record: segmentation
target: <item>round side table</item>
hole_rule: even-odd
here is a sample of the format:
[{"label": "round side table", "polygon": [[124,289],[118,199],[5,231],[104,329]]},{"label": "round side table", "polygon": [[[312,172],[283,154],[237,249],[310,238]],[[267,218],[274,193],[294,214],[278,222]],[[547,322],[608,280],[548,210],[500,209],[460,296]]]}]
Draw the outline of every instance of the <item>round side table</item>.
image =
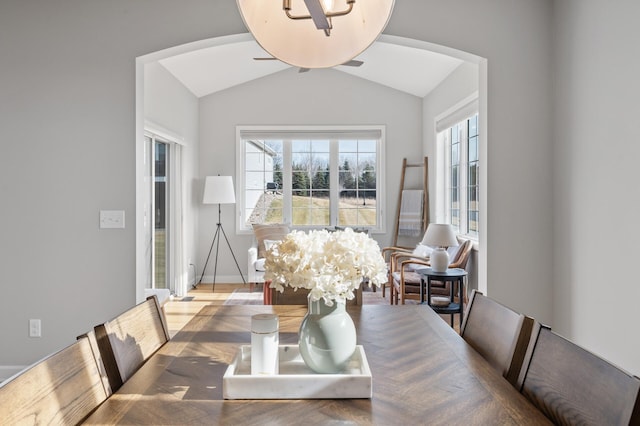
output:
[{"label": "round side table", "polygon": [[[460,326],[462,326],[464,311],[464,278],[468,275],[464,269],[456,268],[450,268],[443,272],[436,272],[431,268],[421,268],[416,271],[421,275],[420,296],[421,303],[425,303],[424,296],[424,288],[426,287],[427,298],[426,302],[437,314],[451,314],[450,323],[453,328],[454,314],[459,313]],[[450,290],[449,305],[433,305],[431,298],[431,281],[451,282]],[[455,300],[456,288],[456,282],[458,285],[460,295],[456,304]]]}]

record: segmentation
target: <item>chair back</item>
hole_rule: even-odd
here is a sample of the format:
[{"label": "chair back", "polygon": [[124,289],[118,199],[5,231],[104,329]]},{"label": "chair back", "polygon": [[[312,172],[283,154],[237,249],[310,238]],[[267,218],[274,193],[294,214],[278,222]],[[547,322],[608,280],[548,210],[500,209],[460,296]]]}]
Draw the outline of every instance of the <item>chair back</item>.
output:
[{"label": "chair back", "polygon": [[112,320],[99,325],[94,328],[96,338],[105,367],[111,388],[115,393],[142,365],[146,360],[168,341],[170,337],[164,316],[158,303],[156,296],[154,295]]},{"label": "chair back", "polygon": [[469,259],[471,252],[473,248],[473,242],[470,240],[464,240],[461,244],[454,258],[450,260],[449,268],[456,268],[465,269]]},{"label": "chair back", "polygon": [[0,388],[0,423],[8,425],[21,424],[79,424],[98,406],[110,396],[111,392],[105,387],[100,373],[101,369],[87,338],[81,338],[73,344],[42,360],[5,382]]},{"label": "chair back", "polygon": [[533,319],[520,314],[497,302],[485,296],[477,290],[473,290],[469,302],[466,314],[461,327],[460,333],[464,340],[478,352],[514,386],[516,386],[519,373],[524,359],[534,323]]},{"label": "chair back", "polygon": [[549,327],[537,324],[533,331],[530,345],[525,358],[525,364],[518,381],[522,393],[554,423],[562,424],[634,425],[640,423],[640,411],[638,397],[640,386],[640,379],[630,375],[595,355],[551,331]]}]

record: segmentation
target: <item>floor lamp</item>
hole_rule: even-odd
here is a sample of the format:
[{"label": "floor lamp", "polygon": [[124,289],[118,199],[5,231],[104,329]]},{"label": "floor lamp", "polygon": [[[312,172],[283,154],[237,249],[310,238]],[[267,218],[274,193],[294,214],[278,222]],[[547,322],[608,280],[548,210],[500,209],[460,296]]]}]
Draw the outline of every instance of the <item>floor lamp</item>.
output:
[{"label": "floor lamp", "polygon": [[245,280],[230,244],[221,222],[221,204],[235,204],[235,193],[231,176],[221,176],[207,176],[205,182],[203,200],[203,204],[218,204],[218,220],[216,229],[206,261],[202,271],[202,274],[198,284],[201,284],[214,245],[216,245],[216,249],[213,284],[212,291],[215,291],[218,259],[220,241],[223,235],[225,240],[244,283],[246,284]]}]

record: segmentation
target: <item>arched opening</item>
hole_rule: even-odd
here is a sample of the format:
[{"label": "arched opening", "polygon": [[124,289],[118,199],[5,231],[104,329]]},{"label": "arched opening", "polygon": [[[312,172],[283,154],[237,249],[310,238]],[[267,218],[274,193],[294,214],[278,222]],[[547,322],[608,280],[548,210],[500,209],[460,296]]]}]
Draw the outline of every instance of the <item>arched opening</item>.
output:
[{"label": "arched opening", "polygon": [[[260,86],[277,79],[298,79],[298,71],[277,61],[254,61],[253,57],[265,56],[249,34],[239,34],[200,41],[155,52],[136,59],[136,191],[137,197],[136,230],[137,300],[143,299],[144,288],[152,283],[149,274],[149,248],[150,200],[145,194],[149,178],[145,173],[144,133],[152,126],[182,141],[182,174],[179,178],[181,189],[178,196],[171,197],[174,203],[180,203],[175,224],[182,228],[172,240],[171,259],[173,274],[169,279],[172,290],[179,294],[186,291],[195,278],[198,263],[210,241],[209,224],[201,203],[202,181],[207,174],[217,174],[220,168],[225,168],[225,173],[235,175],[236,157],[231,138],[227,137],[228,131],[218,133],[210,130],[207,113],[221,106],[211,99],[236,93],[235,100],[245,92],[236,88],[243,86],[262,94]],[[339,68],[347,77],[336,77],[335,70],[313,70],[304,74],[306,81],[296,80],[295,91],[302,95],[295,109],[304,110],[306,104],[319,101],[304,97],[307,92],[304,85],[321,86],[327,81],[342,81],[349,78],[358,78],[397,92],[415,106],[413,125],[418,136],[410,140],[394,139],[393,146],[387,146],[387,170],[400,168],[392,158],[403,153],[429,157],[433,165],[430,169],[431,217],[441,221],[444,217],[444,201],[434,194],[444,191],[441,176],[443,166],[438,160],[443,154],[437,150],[437,121],[466,99],[475,96],[478,111],[479,153],[479,209],[477,247],[472,286],[486,291],[486,233],[487,197],[487,128],[486,124],[487,86],[487,60],[476,55],[422,41],[383,34],[372,47],[361,55],[367,67],[360,69]],[[166,77],[190,79],[192,86],[180,83],[195,101],[187,100],[189,106],[170,118],[172,107],[152,104],[172,104],[169,99],[153,92],[149,76],[154,68]],[[411,59],[411,52],[448,57],[458,64],[455,68],[472,83],[458,84],[449,80],[448,87],[442,86],[455,71],[442,71],[446,76],[425,89],[424,84],[433,70],[415,58]],[[340,124],[335,116],[319,117],[317,111],[308,115],[308,123],[301,123],[302,117],[298,115],[295,123],[287,123],[287,114],[280,114],[278,120],[263,113],[261,124]],[[217,50],[217,59],[201,58],[203,67],[189,66],[182,75],[179,63],[172,59],[187,54],[196,57],[211,49]],[[388,205],[396,199],[397,182],[391,173],[387,181]],[[239,124],[255,124],[256,116],[248,113],[245,119],[234,116],[235,122],[228,122],[229,129]],[[250,245],[251,235],[231,235],[232,243],[240,247]],[[214,151],[216,166],[211,168],[201,159],[189,164],[189,158],[212,157]],[[175,115],[186,115],[195,115],[195,132],[192,121],[189,135],[188,116],[175,121]],[[334,104],[325,104],[324,111],[342,103],[334,98]],[[382,246],[387,242],[388,236],[376,235]],[[246,99],[228,107],[239,109],[238,104],[254,103]],[[367,115],[360,114],[353,124],[361,124]],[[387,212],[394,212],[395,206],[389,205]],[[273,99],[274,109],[282,105]],[[227,217],[233,214],[230,207]],[[388,213],[387,220],[394,214]]]}]

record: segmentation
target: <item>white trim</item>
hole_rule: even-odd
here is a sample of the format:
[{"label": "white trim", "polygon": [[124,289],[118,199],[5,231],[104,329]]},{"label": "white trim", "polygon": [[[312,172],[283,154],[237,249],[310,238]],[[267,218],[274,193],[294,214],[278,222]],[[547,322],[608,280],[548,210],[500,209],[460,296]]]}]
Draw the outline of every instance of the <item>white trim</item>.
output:
[{"label": "white trim", "polygon": [[[252,233],[251,229],[244,227],[244,215],[243,210],[246,203],[244,187],[245,167],[245,148],[242,142],[245,138],[265,139],[270,137],[278,139],[289,139],[308,136],[313,139],[324,134],[323,140],[329,135],[331,140],[344,139],[373,138],[377,139],[376,150],[376,180],[377,202],[376,206],[377,226],[369,230],[373,234],[386,234],[385,214],[386,196],[385,186],[386,174],[385,164],[386,130],[386,125],[263,125],[237,125],[236,130],[236,224],[236,234],[241,235],[248,235]],[[291,219],[288,215],[291,210],[291,172],[290,167],[291,159],[290,144],[285,144],[283,148],[283,193],[284,197],[283,210],[283,223],[291,223]],[[334,161],[338,158],[337,150],[332,143],[331,154],[331,199],[340,199],[337,190],[338,173],[339,163]],[[336,203],[331,203],[330,226],[338,225],[338,209]]]},{"label": "white trim", "polygon": [[183,137],[176,133],[156,123],[151,120],[145,119],[144,123],[145,133],[149,133],[161,139],[181,145],[185,145],[185,141]]},{"label": "white trim", "polygon": [[465,98],[435,117],[435,125],[436,133],[439,133],[470,117],[479,112],[479,94],[477,91]]},{"label": "white trim", "polygon": [[488,157],[488,148],[490,141],[488,134],[488,59],[482,58],[479,63],[479,132],[480,142],[479,157],[481,166],[479,179],[480,191],[480,220],[478,232],[479,236],[478,243],[479,243],[477,276],[478,278],[478,289],[488,296],[487,264],[488,232],[487,226],[488,220],[488,170],[489,166]]}]

